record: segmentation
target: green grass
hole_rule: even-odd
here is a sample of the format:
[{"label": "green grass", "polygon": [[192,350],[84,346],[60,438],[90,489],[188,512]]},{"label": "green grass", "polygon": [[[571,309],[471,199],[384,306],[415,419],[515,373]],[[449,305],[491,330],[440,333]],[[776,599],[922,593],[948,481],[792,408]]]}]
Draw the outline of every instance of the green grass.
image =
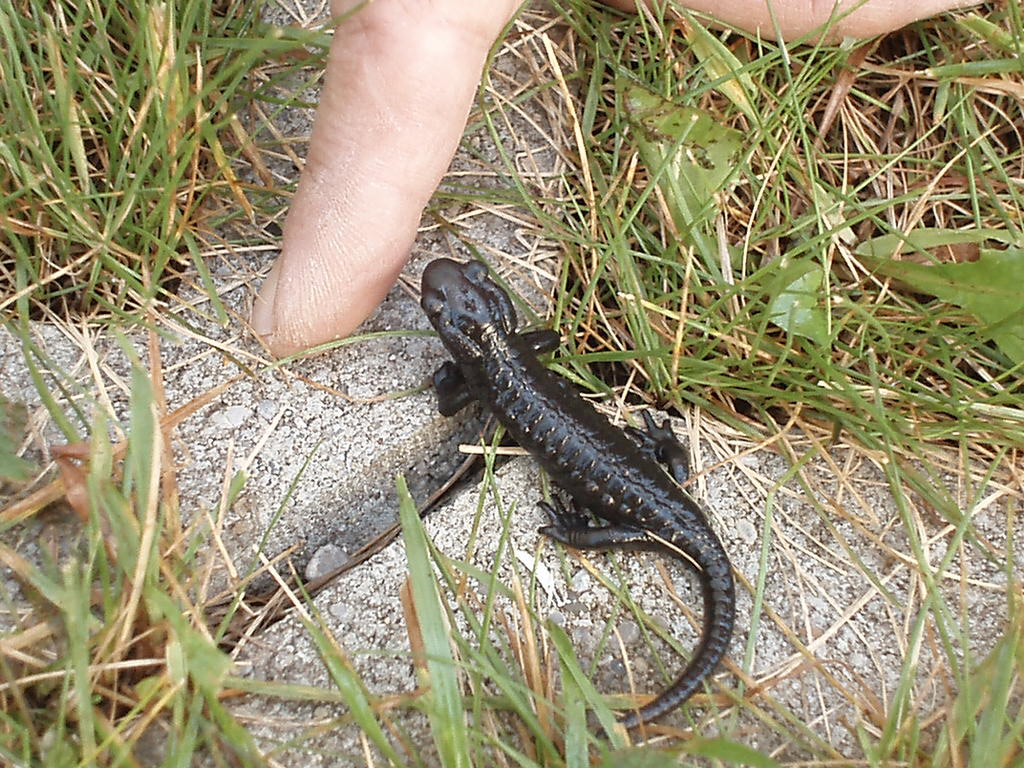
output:
[{"label": "green grass", "polygon": [[[512,97],[485,80],[469,131],[491,136],[501,160],[479,163],[498,180],[486,189],[448,185],[430,209],[442,221],[451,206],[512,207],[563,254],[552,318],[567,343],[553,365],[585,389],[685,413],[696,407],[752,443],[771,441],[844,557],[895,606],[883,573],[848,543],[850,526],[876,533],[855,514],[829,506],[807,467],[841,442],[883,471],[908,548],[890,553],[910,568],[923,593],[899,643],[898,679],[877,711],[862,697],[863,722],[853,724],[864,765],[1015,765],[1022,760],[1020,554],[994,545],[974,526],[978,511],[998,502],[1009,534],[1019,528],[1021,435],[1024,431],[1021,268],[1023,23],[1016,3],[926,21],[865,45],[791,45],[705,30],[697,20],[618,16],[573,3],[562,8],[568,39],[546,48],[529,17],[509,34],[539,75]],[[0,759],[12,765],[146,765],[144,745],[159,730],[160,764],[262,764],[265,760],[224,703],[240,691],[267,698],[342,703],[384,761],[418,766],[431,748],[397,739],[391,707],[425,712],[442,765],[676,765],[671,754],[633,751],[611,725],[613,699],[601,696],[565,634],[534,608],[535,578],[507,555],[509,508],[485,472],[485,488],[504,519],[502,554],[489,572],[434,549],[404,496],[401,525],[412,580],[410,631],[421,690],[385,704],[368,693],[345,649],[299,594],[292,595],[335,688],[323,689],[235,678],[220,640],[237,613],[236,601],[209,626],[202,581],[214,532],[203,516],[181,523],[164,446],[171,420],[161,412],[160,382],[135,369],[124,442],[108,440],[108,421],[94,416],[93,394],[47,372],[60,368],[36,342],[26,341],[24,363],[67,442],[85,441],[21,501],[0,510],[0,561],[29,589],[33,607],[1,641]],[[203,254],[244,223],[280,216],[279,190],[262,163],[279,149],[254,119],[287,106],[319,70],[327,34],[265,28],[249,4],[203,2],[50,4],[29,0],[0,11],[0,314],[20,334],[32,319],[133,325],[176,304],[175,281],[182,275],[209,294],[210,316],[227,323]],[[773,765],[772,757],[745,747],[755,722],[758,736],[791,746],[801,765],[835,764],[845,758],[781,696],[749,689],[744,679],[714,688],[715,737],[672,742],[675,752],[716,764]],[[1007,622],[982,659],[971,653],[971,611],[939,587],[949,579],[967,591],[963,562],[975,559],[1003,564]],[[18,524],[65,496],[79,517],[77,535],[58,558],[36,562],[18,552]],[[760,571],[749,586],[755,609],[741,672],[751,675],[759,637],[774,621],[765,587],[781,523],[782,484],[768,493],[759,535]],[[532,176],[518,162],[518,108],[543,109],[561,163],[554,177]],[[39,468],[21,459],[15,403],[0,426],[0,474],[27,483]],[[944,696],[922,700],[918,660],[925,650],[939,660]],[[645,633],[665,632],[621,594]],[[947,526],[942,557],[933,553],[935,525]],[[496,603],[514,604],[517,635]],[[502,564],[517,574],[511,582],[497,578]],[[451,226],[473,252],[481,245]],[[242,479],[224,491],[233,503]]]},{"label": "green grass", "polygon": [[[251,766],[260,763],[249,736],[229,716],[219,699],[232,661],[217,646],[201,610],[191,599],[206,564],[197,554],[211,534],[201,516],[195,526],[183,527],[174,506],[167,498],[163,424],[157,419],[157,404],[148,375],[136,363],[131,382],[133,395],[126,442],[110,444],[107,423],[95,422],[89,443],[79,443],[59,459],[60,474],[22,503],[9,506],[3,511],[3,528],[9,532],[20,513],[37,514],[47,500],[66,496],[82,525],[62,545],[66,555],[59,560],[44,556],[39,563],[22,557],[8,543],[0,544],[0,558],[27,590],[32,609],[27,613],[4,589],[3,605],[16,626],[5,635],[0,751],[6,764],[14,766],[137,765],[137,750],[160,729],[148,730],[163,718],[175,724],[160,746],[163,765],[189,764],[200,751],[216,760],[234,759]],[[90,464],[82,466],[75,458],[88,455]]]},{"label": "green grass", "polygon": [[[922,761],[946,716],[920,709],[916,655],[934,631],[950,677],[961,692],[948,703],[951,713],[977,706],[956,728],[958,748],[941,750],[942,765],[1000,753],[1005,765],[1020,759],[1019,690],[980,700],[977,660],[969,654],[970,618],[936,588],[964,553],[1006,564],[1008,621],[1002,641],[1019,650],[1019,575],[1014,554],[980,545],[971,520],[987,495],[1006,481],[1016,501],[1005,499],[1007,534],[1018,526],[1019,488],[1015,476],[1022,431],[1024,332],[1021,143],[1021,19],[1018,6],[923,23],[864,46],[788,46],[711,34],[696,26],[626,18],[615,23],[575,6],[565,15],[575,34],[572,67],[562,57],[565,86],[551,78],[549,119],[571,138],[575,120],[586,139],[556,182],[524,178],[510,152],[503,155],[508,204],[528,208],[543,236],[560,241],[566,255],[554,295],[555,324],[570,343],[554,365],[586,389],[681,412],[694,406],[753,438],[773,440],[797,471],[794,478],[815,498],[800,467],[840,440],[883,466],[888,486],[901,508],[915,573],[929,594],[905,641],[903,674],[876,733],[860,731],[869,764]],[[934,564],[921,539],[912,494],[956,529],[946,557]],[[515,103],[489,90],[479,118],[499,143],[516,130]],[[772,727],[826,760],[835,756],[778,701]],[[867,581],[879,584],[880,575],[843,545]],[[834,510],[820,506],[820,519],[843,542]],[[952,493],[942,474],[959,477],[964,493]],[[753,597],[761,607],[766,573],[762,572]],[[574,94],[571,109],[558,103],[566,90]],[[1002,670],[1019,685],[1019,666]],[[999,736],[978,726],[1001,722]],[[812,442],[788,436],[795,427]]]},{"label": "green grass", "polygon": [[[938,301],[878,273],[863,244],[928,228],[964,237],[966,252],[1007,247],[1019,263],[1022,187],[1015,173],[1023,156],[1015,142],[1022,112],[1011,95],[984,95],[952,76],[910,78],[903,91],[896,87],[900,74],[934,70],[936,62],[959,61],[958,50],[987,44],[965,22],[922,25],[886,41],[838,104],[860,118],[859,123],[833,122],[824,136],[815,131],[851,50],[793,46],[785,55],[773,46],[751,42],[730,50],[706,32],[692,32],[692,49],[679,40],[668,55],[642,20],[594,28],[602,18],[579,11],[569,15],[584,45],[573,85],[581,90],[582,131],[593,138],[583,162],[592,185],[578,188],[585,175],[568,176],[565,199],[547,199],[510,178],[546,233],[561,240],[568,254],[554,316],[575,344],[564,364],[580,382],[597,392],[608,390],[608,381],[595,378],[592,363],[617,362],[635,370],[649,398],[661,404],[697,405],[738,426],[737,401],[765,420],[769,408],[801,406],[807,418],[849,433],[874,449],[882,445],[885,424],[928,444],[981,433],[994,445],[1016,444],[1020,433],[1020,350],[992,343],[994,322],[970,322],[960,305]],[[726,128],[740,129],[744,146],[726,161],[732,172],[704,211],[691,211],[680,178],[690,169],[671,165],[679,142],[675,135],[644,136],[645,116],[632,114],[626,98],[631,87],[705,111],[720,126],[710,145],[732,139]],[[942,260],[945,253],[937,240],[930,249],[903,248],[922,260]],[[1019,17],[1009,8],[1003,21],[1018,44]],[[639,155],[645,162],[627,185],[628,165]],[[1003,83],[1019,85],[1019,68],[1008,66]],[[503,118],[500,106],[484,115],[494,125]],[[1019,299],[1009,323],[1021,326]],[[993,276],[978,290],[1002,288]],[[580,204],[591,199],[611,201],[599,207]],[[879,411],[878,395],[895,405]],[[954,178],[935,192],[926,185]],[[698,146],[684,136],[682,151]],[[889,131],[889,152],[879,144]],[[904,419],[912,406],[914,424]]]},{"label": "green grass", "polygon": [[[260,183],[243,180],[237,171],[242,153],[255,160],[259,137],[251,135],[241,112],[250,110],[255,92],[271,89],[299,67],[281,54],[296,54],[304,44],[322,54],[327,36],[315,32],[287,34],[260,23],[255,3],[202,0],[57,3],[27,0],[0,9],[0,81],[0,108],[4,117],[0,134],[1,294],[0,312],[22,318],[52,312],[128,324],[137,321],[148,307],[166,305],[183,270],[194,270],[209,293],[217,318],[226,320],[199,251],[221,241],[221,229],[234,218],[255,218],[254,204],[279,191],[267,169],[258,161],[253,169]],[[259,82],[249,79],[254,66],[277,54],[285,60]]]}]

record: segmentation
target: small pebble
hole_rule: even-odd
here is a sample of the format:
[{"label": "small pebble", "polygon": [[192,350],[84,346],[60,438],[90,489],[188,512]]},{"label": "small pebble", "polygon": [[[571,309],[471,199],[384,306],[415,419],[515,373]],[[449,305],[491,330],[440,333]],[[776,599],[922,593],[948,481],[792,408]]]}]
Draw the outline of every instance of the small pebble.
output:
[{"label": "small pebble", "polygon": [[757,531],[754,525],[749,520],[740,519],[735,522],[735,530],[738,538],[745,543],[752,544],[756,541],[757,535]]},{"label": "small pebble", "polygon": [[224,419],[227,425],[234,428],[241,426],[251,415],[251,409],[244,406],[237,405],[230,406],[224,410]]},{"label": "small pebble", "polygon": [[312,580],[327,574],[347,561],[348,555],[342,548],[334,544],[326,544],[318,549],[307,564],[305,571],[306,580]]},{"label": "small pebble", "polygon": [[575,592],[580,593],[587,591],[590,587],[591,581],[590,574],[585,570],[580,569],[571,579],[571,587]]},{"label": "small pebble", "polygon": [[277,414],[278,408],[278,403],[271,399],[263,399],[257,406],[257,412],[261,419],[269,421]]},{"label": "small pebble", "polygon": [[635,622],[628,620],[624,620],[619,625],[619,635],[622,641],[626,645],[631,645],[639,640],[640,636],[640,631],[639,627]]}]

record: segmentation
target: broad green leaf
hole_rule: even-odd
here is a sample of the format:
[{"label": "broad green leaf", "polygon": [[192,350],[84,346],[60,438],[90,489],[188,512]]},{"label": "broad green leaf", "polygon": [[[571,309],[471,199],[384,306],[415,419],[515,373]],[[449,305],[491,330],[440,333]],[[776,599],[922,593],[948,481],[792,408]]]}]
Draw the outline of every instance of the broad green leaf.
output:
[{"label": "broad green leaf", "polygon": [[996,48],[1006,53],[1017,55],[1018,45],[1013,36],[987,18],[976,13],[970,13],[955,20],[957,25],[980,37]]},{"label": "broad green leaf", "polygon": [[[990,237],[989,231],[968,231],[924,230],[912,233],[903,240],[892,235],[870,241],[858,248],[858,254],[867,266],[877,272],[906,284],[916,292],[931,295],[955,305],[976,316],[986,327],[978,330],[980,334],[992,340],[1015,363],[1024,362],[1024,249],[1012,246],[1002,250],[980,247],[977,261],[928,265],[892,260],[891,256],[908,251],[923,251],[951,244],[979,242]],[[999,239],[1006,239],[1005,232]]]},{"label": "broad green leaf", "polygon": [[889,259],[898,254],[918,251],[927,253],[934,249],[957,244],[980,244],[988,240],[995,240],[1009,244],[1013,242],[1012,236],[1008,231],[989,229],[955,230],[928,228],[921,228],[911,232],[905,236],[898,234],[885,235],[865,241],[856,248],[856,252],[859,256],[880,259]]},{"label": "broad green leaf", "polygon": [[215,696],[232,666],[231,658],[216,646],[208,637],[191,626],[182,614],[180,607],[170,596],[156,588],[147,588],[145,596],[149,609],[154,616],[162,616],[171,627],[172,633],[167,646],[168,669],[170,677],[177,682],[183,682],[187,676],[206,696]]},{"label": "broad green leaf", "polygon": [[183,626],[178,628],[180,644],[188,664],[188,672],[196,686],[208,696],[215,697],[222,686],[222,682],[233,666],[231,658],[221,650],[205,635],[190,627]]},{"label": "broad green leaf", "polygon": [[715,82],[714,87],[744,113],[752,124],[760,123],[756,108],[749,98],[758,92],[753,79],[743,63],[718,37],[710,32],[701,24],[695,21],[685,9],[679,9],[690,22],[684,26],[684,35],[693,52],[701,62]]},{"label": "broad green leaf", "polygon": [[737,157],[742,144],[742,133],[717,123],[708,113],[695,108],[681,106],[637,85],[621,81],[617,85],[623,97],[630,123],[637,132],[637,143],[642,159],[661,189],[669,206],[675,223],[680,232],[686,233],[711,221],[719,209],[718,194],[735,175]]},{"label": "broad green leaf", "polygon": [[747,766],[751,768],[780,768],[780,764],[770,757],[743,744],[721,738],[705,739],[698,738],[686,743],[686,752],[693,755],[697,755],[722,761],[729,765]]},{"label": "broad green leaf", "polygon": [[828,319],[822,303],[824,272],[818,264],[811,262],[800,262],[783,266],[773,282],[783,287],[771,299],[769,305],[769,317],[771,321],[791,334],[802,336],[822,345],[828,344]]}]

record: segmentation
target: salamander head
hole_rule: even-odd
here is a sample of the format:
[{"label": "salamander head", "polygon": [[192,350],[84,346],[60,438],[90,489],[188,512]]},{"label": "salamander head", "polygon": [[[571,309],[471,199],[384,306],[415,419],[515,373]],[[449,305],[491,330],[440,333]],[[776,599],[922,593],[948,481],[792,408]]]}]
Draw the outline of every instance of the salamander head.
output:
[{"label": "salamander head", "polygon": [[457,358],[474,359],[485,354],[488,339],[510,335],[514,332],[517,322],[515,311],[507,294],[487,276],[487,267],[479,262],[462,263],[442,258],[429,263],[423,273],[421,285],[421,306],[448,349]]}]

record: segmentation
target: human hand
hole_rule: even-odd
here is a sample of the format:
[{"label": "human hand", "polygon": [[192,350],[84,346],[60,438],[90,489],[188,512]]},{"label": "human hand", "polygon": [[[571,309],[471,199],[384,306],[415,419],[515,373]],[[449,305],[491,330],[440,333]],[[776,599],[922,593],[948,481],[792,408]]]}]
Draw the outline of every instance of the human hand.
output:
[{"label": "human hand", "polygon": [[[407,259],[422,211],[446,170],[460,140],[487,52],[519,3],[515,0],[466,3],[459,0],[374,0],[356,12],[336,29],[305,168],[285,222],[282,250],[260,290],[253,307],[252,326],[275,355],[285,355],[350,334],[384,298]],[[777,29],[787,39],[799,38],[825,24],[834,8],[829,0],[774,0],[774,22],[766,2],[750,0],[685,0],[688,8],[713,14],[727,24],[775,37]],[[882,33],[942,11],[974,4],[974,0],[868,0],[833,25],[832,36],[863,37]],[[333,0],[333,12],[339,16],[357,5],[357,0]],[[632,10],[633,0],[608,0],[610,4]],[[861,0],[839,0],[844,8],[854,6]]]}]

